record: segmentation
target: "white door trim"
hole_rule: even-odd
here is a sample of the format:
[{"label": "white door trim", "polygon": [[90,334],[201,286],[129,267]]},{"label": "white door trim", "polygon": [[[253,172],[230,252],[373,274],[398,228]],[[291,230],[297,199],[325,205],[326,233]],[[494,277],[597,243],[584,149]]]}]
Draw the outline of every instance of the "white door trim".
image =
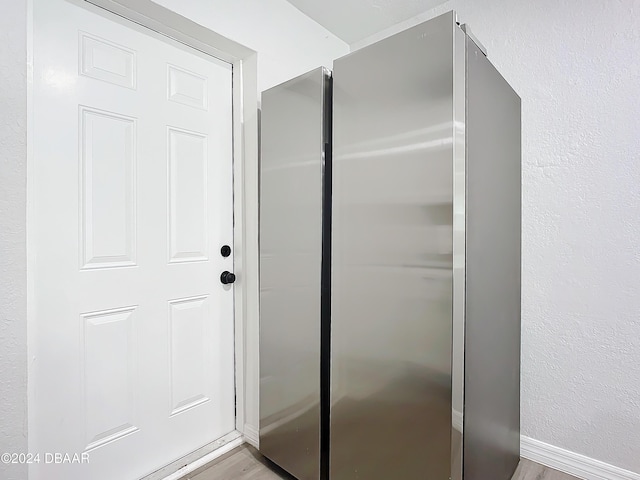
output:
[{"label": "white door trim", "polygon": [[[258,280],[258,105],[257,82],[257,53],[149,0],[68,0],[80,5],[88,2],[172,39],[232,64],[233,68],[233,120],[234,270],[238,277],[234,291],[236,414],[236,430],[244,434],[246,425],[250,430],[256,429],[258,420],[258,303],[259,299]],[[35,350],[35,284],[34,280],[36,251],[33,232],[35,225],[34,199],[33,126],[33,2],[28,1],[27,75],[27,307],[29,375],[28,380],[28,404],[33,404],[35,397],[34,381],[31,372]],[[31,433],[28,437],[29,450],[34,451],[36,440]],[[30,407],[27,421],[32,425],[38,421]]]}]

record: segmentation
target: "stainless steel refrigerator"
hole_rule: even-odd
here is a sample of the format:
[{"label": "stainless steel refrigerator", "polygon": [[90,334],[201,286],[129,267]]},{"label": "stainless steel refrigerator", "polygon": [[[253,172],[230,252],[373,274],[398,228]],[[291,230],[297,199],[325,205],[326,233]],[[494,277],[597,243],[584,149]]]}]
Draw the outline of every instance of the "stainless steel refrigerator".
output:
[{"label": "stainless steel refrigerator", "polygon": [[[322,466],[322,476],[326,479],[328,427],[329,360],[328,356],[330,297],[330,180],[331,78],[328,69],[319,68],[262,93],[261,138],[260,199],[260,451],[300,479],[319,479]],[[324,452],[321,456],[321,434],[324,429]]]},{"label": "stainless steel refrigerator", "polygon": [[261,414],[260,451],[299,479],[510,480],[519,458],[521,156],[520,151],[520,99],[487,58],[483,48],[450,12],[334,61],[332,77],[322,68],[262,94],[261,216]]}]

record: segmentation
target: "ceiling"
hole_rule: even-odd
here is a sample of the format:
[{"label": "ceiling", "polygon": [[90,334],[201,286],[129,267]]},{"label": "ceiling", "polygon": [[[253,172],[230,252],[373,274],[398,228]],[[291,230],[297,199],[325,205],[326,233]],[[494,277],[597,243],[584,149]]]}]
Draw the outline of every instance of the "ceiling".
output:
[{"label": "ceiling", "polygon": [[445,2],[444,0],[305,0],[287,0],[298,9],[347,43],[351,44],[389,27],[433,8]]}]

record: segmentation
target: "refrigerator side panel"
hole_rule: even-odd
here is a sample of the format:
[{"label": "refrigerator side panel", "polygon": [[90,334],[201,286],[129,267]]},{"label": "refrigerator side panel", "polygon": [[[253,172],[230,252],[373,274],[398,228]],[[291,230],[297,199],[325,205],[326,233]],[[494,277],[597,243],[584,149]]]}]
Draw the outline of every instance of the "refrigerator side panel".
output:
[{"label": "refrigerator side panel", "polygon": [[262,98],[260,189],[260,452],[301,480],[317,480],[320,474],[321,336],[321,289],[323,202],[323,157],[325,145],[326,113],[324,102],[328,70],[320,68],[264,92]]},{"label": "refrigerator side panel", "polygon": [[452,394],[452,333],[453,113],[453,38],[456,18],[451,12],[334,61],[332,310],[331,419],[330,479],[406,480],[447,479],[451,476]]},{"label": "refrigerator side panel", "polygon": [[462,480],[463,450],[464,364],[464,352],[466,265],[466,221],[465,212],[466,190],[466,140],[465,136],[466,82],[466,35],[459,27],[454,30],[454,113],[453,207],[453,290],[452,359],[452,421],[451,480]]},{"label": "refrigerator side panel", "polygon": [[520,99],[475,44],[467,37],[467,97],[466,120],[467,153],[466,246],[466,314],[464,444],[464,480],[509,480],[518,464],[520,441],[520,335],[521,225],[521,112]]}]

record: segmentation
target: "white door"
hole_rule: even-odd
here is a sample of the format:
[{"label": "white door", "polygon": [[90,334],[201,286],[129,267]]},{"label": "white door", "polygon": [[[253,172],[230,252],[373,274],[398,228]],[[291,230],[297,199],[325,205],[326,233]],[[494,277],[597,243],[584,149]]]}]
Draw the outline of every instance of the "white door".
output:
[{"label": "white door", "polygon": [[[233,244],[231,66],[86,4],[64,0],[34,0],[33,166],[30,176],[35,194],[31,253],[35,302],[31,368],[33,422],[29,426],[30,451],[41,454],[40,463],[31,464],[31,480],[124,480],[138,478],[234,430],[235,422],[233,327],[233,287],[220,282],[221,271],[233,271],[233,255],[222,257],[221,246]],[[56,463],[51,453],[76,454],[82,463]]]}]

